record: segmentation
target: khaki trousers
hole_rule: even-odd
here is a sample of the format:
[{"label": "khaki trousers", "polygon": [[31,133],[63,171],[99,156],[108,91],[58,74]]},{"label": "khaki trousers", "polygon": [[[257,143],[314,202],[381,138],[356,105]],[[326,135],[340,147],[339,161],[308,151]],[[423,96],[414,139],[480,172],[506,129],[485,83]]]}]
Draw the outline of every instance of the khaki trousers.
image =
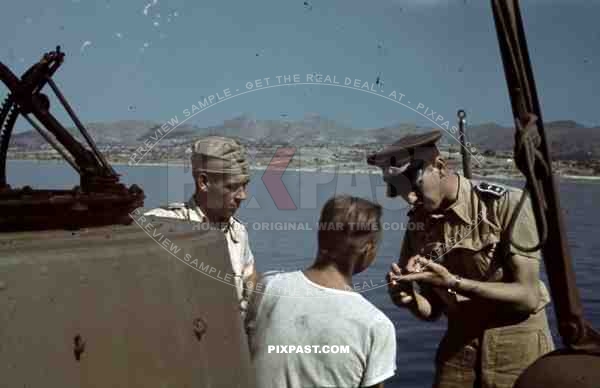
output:
[{"label": "khaki trousers", "polygon": [[482,329],[470,324],[465,319],[455,320],[449,317],[448,331],[440,343],[436,357],[436,373],[433,388],[511,388],[522,371],[540,357],[554,349],[554,344],[548,325],[545,309],[515,324],[502,324],[492,325],[486,324],[487,328]]}]

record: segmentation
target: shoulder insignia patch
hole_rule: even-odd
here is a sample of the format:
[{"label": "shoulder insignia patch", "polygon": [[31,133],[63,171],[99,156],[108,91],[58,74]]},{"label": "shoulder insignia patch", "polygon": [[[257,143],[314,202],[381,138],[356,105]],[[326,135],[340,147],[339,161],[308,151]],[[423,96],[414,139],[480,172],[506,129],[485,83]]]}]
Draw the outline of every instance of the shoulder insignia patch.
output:
[{"label": "shoulder insignia patch", "polygon": [[501,197],[507,190],[506,188],[501,186],[484,182],[482,182],[476,186],[476,190],[482,193],[486,193],[491,194],[497,197]]}]

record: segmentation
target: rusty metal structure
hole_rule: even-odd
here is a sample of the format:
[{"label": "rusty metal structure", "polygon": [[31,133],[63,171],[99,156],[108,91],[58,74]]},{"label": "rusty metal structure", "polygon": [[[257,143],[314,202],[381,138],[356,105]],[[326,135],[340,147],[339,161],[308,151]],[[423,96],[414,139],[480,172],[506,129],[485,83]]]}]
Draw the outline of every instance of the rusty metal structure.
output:
[{"label": "rusty metal structure", "polygon": [[465,131],[466,117],[466,112],[462,109],[457,112],[459,128],[459,139],[461,146],[461,150],[463,170],[463,174],[467,179],[471,179],[472,175],[470,161],[470,151],[467,146]]},{"label": "rusty metal structure", "polygon": [[[32,66],[19,78],[10,69],[0,62],[0,80],[9,88],[9,93],[0,109],[0,231],[66,229],[117,224],[129,224],[131,220],[128,214],[135,209],[143,205],[144,193],[136,184],[128,188],[119,182],[119,177],[103,156],[52,78],[64,60],[64,54],[59,47],[54,51],[46,53],[40,61]],[[32,126],[80,175],[80,185],[70,190],[34,190],[27,186],[20,189],[13,189],[7,184],[6,161],[11,136],[19,114],[23,116]],[[61,124],[50,111],[50,99],[41,90],[49,85],[87,142],[89,149],[80,144]],[[38,122],[34,121],[30,116],[31,114]]]},{"label": "rusty metal structure", "polygon": [[538,360],[521,375],[515,386],[519,388],[544,387],[597,387],[600,382],[600,335],[585,319],[573,268],[556,184],[552,171],[551,158],[545,135],[541,110],[538,98],[521,15],[518,0],[491,0],[498,40],[516,126],[514,154],[517,166],[527,179],[525,190],[530,194],[541,243],[536,247],[526,247],[533,251],[541,247],[557,319],[559,331],[564,347]]},{"label": "rusty metal structure", "polygon": [[[100,152],[52,79],[65,57],[57,47],[30,68],[19,78],[0,62],[0,78],[10,92],[0,109],[0,232],[0,267],[0,372],[1,386],[20,387],[255,387],[234,287],[222,275],[233,273],[224,236],[220,231],[197,229],[187,222],[131,215],[143,205],[144,193],[137,185],[126,188]],[[597,387],[600,381],[600,336],[583,317],[583,309],[576,284],[538,98],[517,0],[491,0],[492,8],[517,131],[515,135],[515,162],[527,179],[525,190],[531,197],[540,239],[539,247],[525,247],[542,251],[564,348],[542,357],[520,376],[515,388]],[[18,116],[23,115],[81,176],[80,185],[71,190],[12,189],[6,182],[6,160],[11,135]],[[49,98],[41,92],[46,84],[52,88],[90,147],[81,145],[50,112]],[[459,110],[461,142],[464,146],[463,119]],[[468,164],[463,166],[466,177],[471,172]],[[28,117],[32,114],[45,129]]]},{"label": "rusty metal structure", "polygon": [[[139,208],[143,206],[144,192],[137,186],[125,187],[101,153],[51,78],[63,61],[65,55],[57,48],[31,67],[19,78],[0,62],[0,78],[11,92],[0,109],[0,229],[0,276],[0,387],[119,387],[162,388],[171,387],[254,388],[255,380],[239,308],[227,243],[221,231],[195,227],[190,222],[144,217]],[[72,190],[34,190],[29,187],[14,190],[6,182],[6,160],[10,137],[19,114],[23,116],[65,159],[80,174],[81,184]],[[83,147],[49,112],[49,98],[40,91],[47,84],[51,87],[90,147]],[[41,125],[30,119],[31,113]]]}]

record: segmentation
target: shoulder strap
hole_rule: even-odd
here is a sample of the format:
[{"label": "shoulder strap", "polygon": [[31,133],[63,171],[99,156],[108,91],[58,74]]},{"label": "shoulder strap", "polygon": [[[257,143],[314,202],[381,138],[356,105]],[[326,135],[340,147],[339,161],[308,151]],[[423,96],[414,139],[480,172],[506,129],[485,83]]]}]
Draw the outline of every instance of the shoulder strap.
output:
[{"label": "shoulder strap", "polygon": [[488,182],[482,182],[475,186],[475,189],[479,192],[485,194],[493,196],[491,197],[499,198],[503,196],[507,191],[508,190],[504,187],[499,185],[487,183]]}]

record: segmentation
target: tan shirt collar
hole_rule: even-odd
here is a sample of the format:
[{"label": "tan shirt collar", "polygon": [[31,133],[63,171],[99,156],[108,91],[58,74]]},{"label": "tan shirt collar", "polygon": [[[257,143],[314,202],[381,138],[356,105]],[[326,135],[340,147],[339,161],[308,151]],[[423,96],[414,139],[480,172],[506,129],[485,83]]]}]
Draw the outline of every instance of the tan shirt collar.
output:
[{"label": "tan shirt collar", "polygon": [[[201,221],[199,222],[209,222],[208,218],[197,203],[194,196],[193,195],[187,203],[187,207],[196,213],[198,217]],[[231,216],[228,221],[227,225],[221,227],[221,231],[225,232],[233,230],[232,225],[233,227],[234,220]]]},{"label": "tan shirt collar", "polygon": [[473,219],[471,214],[472,206],[472,187],[471,182],[467,179],[457,174],[458,180],[458,191],[457,200],[450,206],[446,210],[446,212],[451,210],[461,219],[468,224],[473,224]]}]

